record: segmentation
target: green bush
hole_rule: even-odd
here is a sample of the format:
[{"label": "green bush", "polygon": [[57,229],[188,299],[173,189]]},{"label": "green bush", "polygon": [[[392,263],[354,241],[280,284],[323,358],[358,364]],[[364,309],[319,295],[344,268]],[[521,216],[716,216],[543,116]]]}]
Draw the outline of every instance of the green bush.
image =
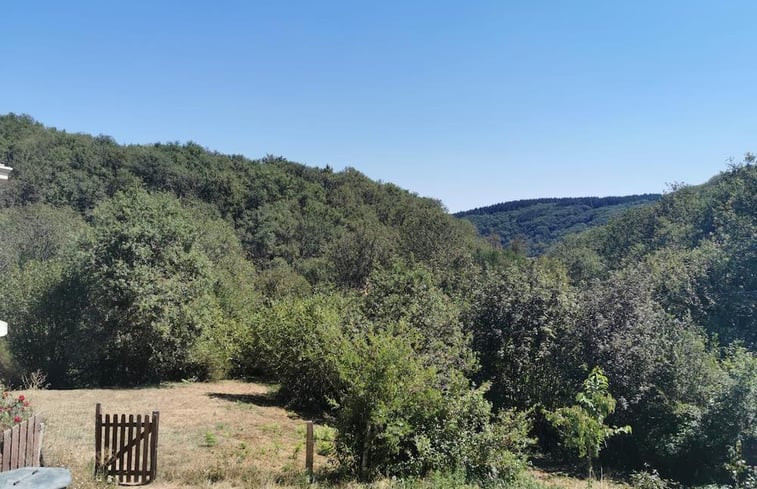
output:
[{"label": "green bush", "polygon": [[345,384],[336,415],[337,439],[337,453],[342,464],[364,480],[380,475],[420,476],[432,472],[461,472],[470,481],[510,480],[526,466],[526,450],[532,442],[528,436],[530,425],[525,413],[503,412],[497,417],[492,416],[491,405],[484,397],[487,388],[470,389],[466,380],[459,374],[452,378],[439,379],[436,371],[424,365],[422,358],[413,351],[411,339],[385,331],[367,333],[355,339],[340,370]]},{"label": "green bush", "polygon": [[408,340],[385,332],[367,333],[356,337],[348,349],[344,350],[338,373],[345,384],[336,401],[337,451],[341,464],[364,481],[379,475],[387,475],[398,470],[397,463],[407,457],[407,453],[418,425],[428,414],[436,411],[442,399],[439,391],[434,388],[435,380],[433,370],[423,366],[414,353]]},{"label": "green bush", "polygon": [[91,346],[97,354],[91,367],[99,384],[132,384],[182,378],[192,375],[191,350],[204,329],[211,327],[222,313],[214,296],[213,264],[200,245],[197,222],[175,197],[164,194],[150,194],[141,190],[120,193],[97,207],[93,214],[93,237],[81,243],[82,264],[80,271],[86,282],[87,298],[86,314],[92,321],[89,332]]},{"label": "green bush", "polygon": [[242,355],[258,364],[258,368],[281,384],[281,395],[298,407],[313,409],[323,409],[329,407],[328,400],[334,398],[342,390],[342,380],[339,371],[342,354],[351,347],[349,339],[344,330],[343,319],[349,301],[337,295],[319,294],[304,298],[290,297],[275,302],[258,313],[253,321]]},{"label": "green bush", "polygon": [[528,435],[532,427],[528,411],[504,410],[494,416],[491,405],[485,398],[488,385],[473,390],[460,383],[455,391],[446,392],[439,412],[428,418],[427,423],[420,427],[414,437],[416,454],[408,463],[415,473],[426,473],[430,471],[448,471],[451,467],[466,475],[467,480],[485,483],[491,481],[514,481],[527,465],[527,456],[535,440]]},{"label": "green bush", "polygon": [[629,482],[634,489],[670,489],[670,483],[661,477],[656,469],[651,471],[652,472],[644,471],[633,472],[630,477]]},{"label": "green bush", "polygon": [[[464,374],[447,363],[441,372],[429,361],[422,330],[409,328],[404,318],[393,324],[387,318],[375,324],[361,315],[360,301],[335,294],[321,293],[308,298],[291,297],[274,302],[257,313],[244,350],[247,358],[258,357],[259,367],[281,384],[281,393],[291,404],[310,409],[324,409],[332,416],[337,433],[333,446],[343,469],[365,481],[380,476],[420,476],[433,472],[461,471],[468,480],[486,481],[512,479],[525,467],[527,449],[532,442],[528,436],[530,424],[525,414],[508,411],[495,416],[485,396],[488,386],[472,390]],[[331,450],[324,442],[321,451]]]},{"label": "green bush", "polygon": [[607,378],[599,367],[595,367],[584,382],[583,390],[576,395],[576,404],[547,413],[547,418],[561,433],[566,446],[576,451],[579,457],[587,461],[588,471],[588,477],[592,477],[593,460],[598,457],[607,440],[615,435],[631,433],[631,426],[616,427],[605,425],[605,418],[615,411],[616,401],[608,391],[609,383]]}]

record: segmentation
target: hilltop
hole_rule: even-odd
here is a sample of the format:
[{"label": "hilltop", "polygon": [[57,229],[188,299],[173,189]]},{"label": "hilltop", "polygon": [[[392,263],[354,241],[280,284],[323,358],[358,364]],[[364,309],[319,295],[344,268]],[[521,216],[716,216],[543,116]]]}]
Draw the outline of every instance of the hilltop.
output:
[{"label": "hilltop", "polygon": [[577,233],[606,223],[612,218],[631,208],[650,204],[659,200],[661,194],[644,194],[616,197],[546,198],[510,201],[460,212],[453,215],[469,221],[475,225],[481,235],[489,237],[491,241],[497,242],[504,246],[514,245],[523,246],[529,255],[539,255],[567,235]]}]

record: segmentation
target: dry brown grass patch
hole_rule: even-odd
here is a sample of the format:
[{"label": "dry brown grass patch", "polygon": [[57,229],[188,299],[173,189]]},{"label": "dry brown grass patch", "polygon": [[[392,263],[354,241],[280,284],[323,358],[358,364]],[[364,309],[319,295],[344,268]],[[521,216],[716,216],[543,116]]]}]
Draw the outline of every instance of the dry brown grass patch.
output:
[{"label": "dry brown grass patch", "polygon": [[[180,487],[286,487],[304,480],[302,469],[304,465],[303,420],[293,413],[273,404],[268,396],[269,386],[231,381],[213,383],[171,384],[163,387],[132,389],[99,389],[56,391],[35,390],[30,399],[36,411],[43,414],[47,424],[44,454],[47,465],[64,466],[72,469],[74,488],[95,487],[92,477],[94,454],[94,409],[97,402],[102,403],[104,413],[148,414],[154,410],[160,411],[160,424],[157,481],[149,487],[157,489]],[[327,464],[326,458],[316,455],[316,465],[323,467]]]}]

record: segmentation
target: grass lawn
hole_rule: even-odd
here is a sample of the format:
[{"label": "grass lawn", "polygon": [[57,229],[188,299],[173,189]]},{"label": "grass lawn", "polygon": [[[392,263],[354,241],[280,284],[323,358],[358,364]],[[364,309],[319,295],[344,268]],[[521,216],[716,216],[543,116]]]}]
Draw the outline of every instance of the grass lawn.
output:
[{"label": "grass lawn", "polygon": [[[308,485],[304,473],[304,420],[271,400],[269,385],[224,380],[223,382],[174,384],[159,387],[132,389],[43,390],[23,391],[37,413],[42,413],[46,420],[46,431],[43,450],[46,465],[68,467],[73,475],[72,488],[102,488],[108,485],[93,480],[95,403],[101,402],[104,413],[148,414],[155,410],[160,410],[160,423],[157,480],[150,487],[156,489],[181,488],[244,488],[332,487],[324,482]],[[542,486],[565,489],[584,489],[587,482],[558,475],[534,472]],[[338,487],[386,489],[410,487],[399,483],[385,480],[367,486],[355,483],[345,483]],[[316,470],[329,468],[329,458],[316,453],[315,462]],[[325,429],[316,426],[317,450],[326,448],[327,443],[318,443],[318,437],[326,438]],[[594,483],[594,489],[625,489],[620,485],[609,483]],[[412,487],[435,488],[434,481],[429,481]]]},{"label": "grass lawn", "polygon": [[[160,423],[157,480],[149,487],[160,488],[185,487],[280,487],[297,486],[304,480],[304,421],[295,414],[272,403],[266,385],[228,381],[212,383],[172,384],[160,387],[133,389],[43,390],[25,392],[36,412],[41,412],[47,421],[43,452],[47,466],[66,466],[73,472],[73,488],[96,487],[92,477],[94,456],[94,412],[96,403],[101,402],[104,413],[148,414],[155,410],[160,410]],[[324,467],[329,461],[324,457],[316,454],[315,467]]]}]

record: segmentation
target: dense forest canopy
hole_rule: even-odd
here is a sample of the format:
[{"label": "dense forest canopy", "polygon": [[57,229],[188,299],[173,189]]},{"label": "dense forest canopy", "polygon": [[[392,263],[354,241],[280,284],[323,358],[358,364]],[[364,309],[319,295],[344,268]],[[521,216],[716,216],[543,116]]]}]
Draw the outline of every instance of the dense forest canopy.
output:
[{"label": "dense forest canopy", "polygon": [[655,205],[633,209],[604,226],[567,238],[554,249],[552,254],[568,266],[569,273],[576,283],[584,283],[610,276],[635,267],[646,271],[655,281],[655,294],[675,317],[690,317],[725,343],[740,341],[753,350],[757,344],[757,172],[754,165],[754,156],[747,154],[744,164],[735,164],[702,186],[679,186],[666,195]]},{"label": "dense forest canopy", "polygon": [[15,169],[12,180],[0,188],[0,201],[4,207],[23,206],[36,203],[72,208],[87,218],[99,203],[121,191],[129,191],[134,188],[167,192],[185,201],[205,202],[215,215],[231,224],[243,245],[246,255],[261,269],[286,268],[307,278],[311,285],[326,281],[346,285],[360,285],[375,264],[387,264],[391,256],[413,257],[440,271],[445,268],[464,270],[476,246],[475,230],[465,223],[448,216],[438,201],[418,197],[394,185],[373,182],[352,168],[340,172],[309,167],[270,156],[258,161],[211,152],[194,143],[120,146],[107,136],[94,137],[46,128],[27,116],[8,115],[0,118],[0,159]]},{"label": "dense forest canopy", "polygon": [[0,278],[4,284],[0,316],[12,325],[0,358],[6,382],[40,370],[54,387],[132,385],[184,379],[263,378],[279,383],[284,402],[322,414],[337,429],[336,454],[341,471],[361,479],[449,474],[480,486],[520,484],[530,455],[542,453],[541,460],[583,467],[610,466],[647,482],[665,484],[661,477],[690,485],[718,483],[748,488],[757,478],[757,313],[757,169],[751,154],[702,186],[675,188],[652,203],[635,207],[586,232],[567,236],[539,258],[489,244],[468,221],[450,216],[438,201],[419,197],[392,184],[375,183],[351,168],[337,173],[271,157],[255,160],[211,152],[196,144],[117,145],[110,137],[68,133],[45,127],[27,116],[0,116],[0,163],[13,167],[12,179],[0,186]]},{"label": "dense forest canopy", "polygon": [[611,217],[617,216],[631,208],[652,203],[660,198],[660,194],[645,194],[617,197],[546,198],[511,201],[457,213],[454,215],[472,222],[483,236],[489,237],[490,241],[505,246],[522,247],[530,255],[535,256],[543,253],[552,245],[567,235],[577,233],[607,223]]}]

